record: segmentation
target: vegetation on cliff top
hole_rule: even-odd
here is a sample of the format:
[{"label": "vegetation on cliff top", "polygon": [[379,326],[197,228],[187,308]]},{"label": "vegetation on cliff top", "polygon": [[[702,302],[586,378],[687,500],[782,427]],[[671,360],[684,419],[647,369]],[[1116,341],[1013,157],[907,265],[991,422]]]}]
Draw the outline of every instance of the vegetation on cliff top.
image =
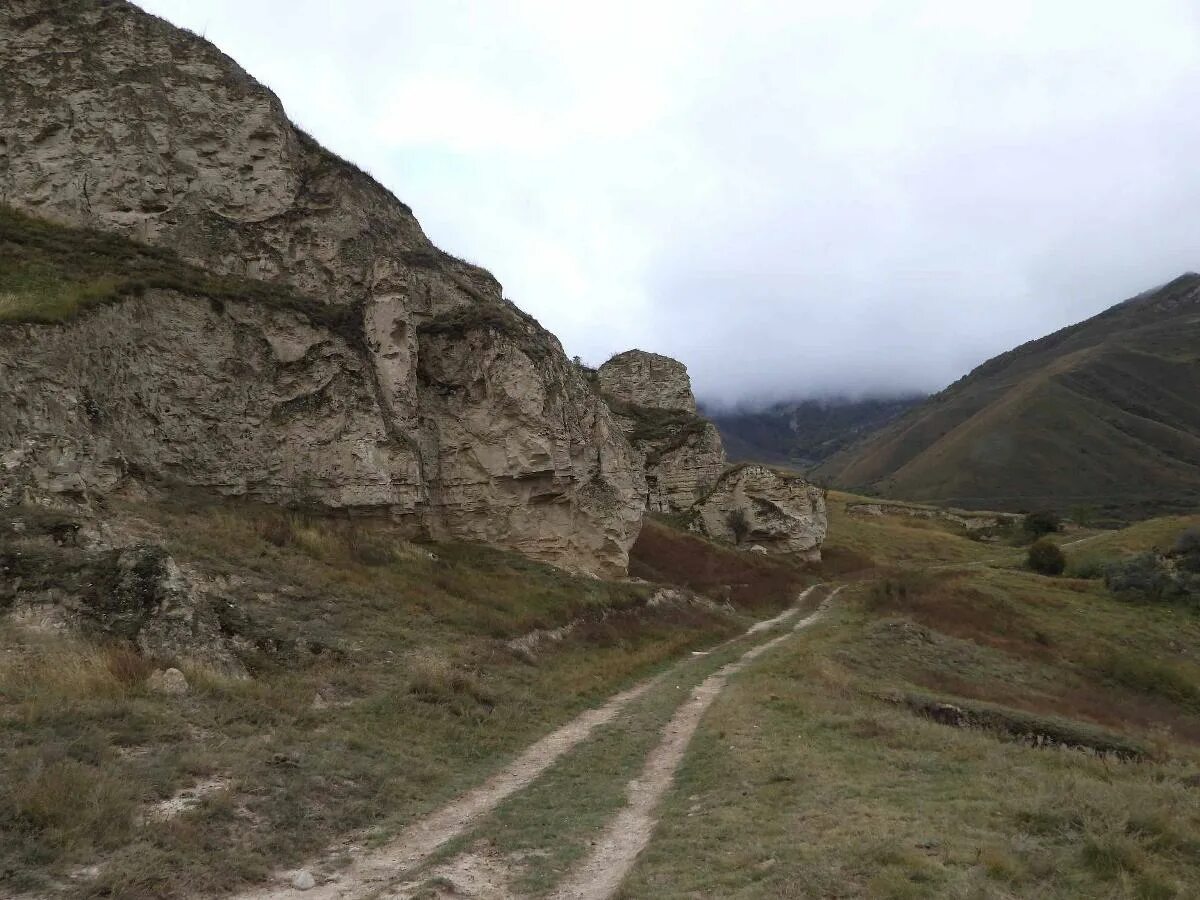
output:
[{"label": "vegetation on cliff top", "polygon": [[351,308],[320,303],[285,285],[244,278],[216,275],[182,261],[174,251],[144,244],[109,233],[57,224],[0,205],[0,323],[56,323],[66,321],[95,307],[143,296],[150,290],[170,290],[218,304],[234,300],[286,308],[301,313],[313,321],[343,332],[358,318]]}]

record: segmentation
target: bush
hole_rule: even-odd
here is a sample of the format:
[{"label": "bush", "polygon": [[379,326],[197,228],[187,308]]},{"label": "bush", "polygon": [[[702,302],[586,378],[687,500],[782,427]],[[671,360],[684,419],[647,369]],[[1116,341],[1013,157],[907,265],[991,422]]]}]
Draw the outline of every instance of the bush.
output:
[{"label": "bush", "polygon": [[1110,564],[1105,570],[1105,583],[1108,589],[1123,599],[1145,602],[1161,602],[1167,599],[1171,593],[1172,581],[1169,574],[1154,553],[1144,553]]},{"label": "bush", "polygon": [[1055,513],[1051,511],[1036,511],[1028,514],[1023,518],[1022,529],[1027,535],[1035,539],[1061,530],[1061,518]]},{"label": "bush", "polygon": [[735,538],[735,542],[740,544],[746,537],[749,531],[749,522],[746,514],[744,510],[738,508],[730,511],[727,516],[727,523],[731,530]]},{"label": "bush", "polygon": [[1107,655],[1098,660],[1096,667],[1101,676],[1122,686],[1142,693],[1157,695],[1176,702],[1191,705],[1200,702],[1200,689],[1185,670],[1170,662],[1155,660],[1144,655],[1120,651],[1110,651]]},{"label": "bush", "polygon": [[866,601],[868,608],[879,611],[909,610],[911,602],[935,589],[940,581],[936,577],[922,570],[901,571],[891,576],[874,581],[867,594]]},{"label": "bush", "polygon": [[1177,538],[1172,551],[1172,555],[1184,557],[1191,557],[1200,558],[1200,528],[1193,527],[1182,532]]},{"label": "bush", "polygon": [[1041,574],[1051,576],[1061,575],[1066,567],[1066,557],[1062,550],[1054,542],[1042,537],[1031,546],[1028,553],[1027,562],[1030,569]]}]

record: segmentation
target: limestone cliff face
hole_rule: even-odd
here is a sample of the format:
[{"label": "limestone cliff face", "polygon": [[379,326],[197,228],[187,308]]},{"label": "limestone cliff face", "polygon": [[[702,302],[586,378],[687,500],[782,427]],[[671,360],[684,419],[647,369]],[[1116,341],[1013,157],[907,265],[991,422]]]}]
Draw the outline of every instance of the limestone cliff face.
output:
[{"label": "limestone cliff face", "polygon": [[760,547],[767,552],[794,554],[812,561],[820,560],[820,549],[828,528],[825,494],[822,489],[798,477],[786,477],[762,465],[747,465],[729,469],[695,508],[697,528],[713,539],[727,541],[750,548]]},{"label": "limestone cliff face", "polygon": [[[609,411],[565,357],[557,340],[505,300],[493,276],[433,247],[408,208],[368,176],[321,148],[289,122],[277,98],[211,45],[123,2],[10,0],[0,12],[0,201],[52,220],[98,228],[177,250],[184,259],[211,271],[286,284],[344,313],[345,328],[330,329],[305,316],[234,303],[217,313],[178,296],[155,297],[92,314],[63,329],[23,326],[0,337],[4,414],[0,472],[13,492],[18,471],[38,490],[109,490],[137,468],[232,492],[279,501],[300,492],[326,505],[383,509],[431,534],[496,542],[563,565],[606,573],[621,573],[640,524],[644,490],[640,468]],[[109,425],[88,419],[89,403],[108,411]]]},{"label": "limestone cliff face", "polygon": [[596,377],[599,387],[629,441],[642,457],[645,472],[647,508],[657,512],[679,512],[690,508],[717,479],[725,467],[726,459],[718,430],[712,422],[698,415],[689,377],[683,364],[669,357],[638,350],[632,350],[615,356],[599,368]]}]

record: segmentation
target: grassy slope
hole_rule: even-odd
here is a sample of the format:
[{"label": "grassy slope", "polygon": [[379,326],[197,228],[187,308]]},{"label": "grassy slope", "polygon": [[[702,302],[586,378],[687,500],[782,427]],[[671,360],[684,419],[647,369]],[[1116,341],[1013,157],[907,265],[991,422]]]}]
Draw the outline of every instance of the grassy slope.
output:
[{"label": "grassy slope", "polygon": [[[1200,619],[1179,609],[1121,604],[1095,582],[1042,578],[1013,567],[1021,551],[977,543],[899,518],[861,520],[843,515],[845,496],[835,496],[830,543],[860,553],[873,546],[880,563],[873,577],[851,587],[830,617],[804,638],[775,652],[738,676],[706,717],[666,803],[658,830],[623,890],[622,897],[1093,897],[1187,897],[1200,895],[1200,789],[1184,782],[1200,773]],[[1142,762],[1124,762],[1065,749],[1039,749],[988,729],[948,727],[912,712],[904,699],[945,701],[1051,733],[1106,738],[1146,751]],[[1181,523],[1148,523],[1098,539],[1124,552],[1147,548]],[[946,568],[948,556],[964,565]]]},{"label": "grassy slope", "polygon": [[[263,578],[284,588],[244,602],[256,628],[284,648],[322,646],[325,653],[252,654],[253,680],[236,682],[201,669],[187,669],[193,692],[178,700],[152,693],[144,682],[151,665],[120,647],[96,647],[8,623],[0,636],[0,886],[68,896],[181,897],[227,888],[301,859],[345,832],[364,829],[387,833],[481,779],[511,755],[575,712],[688,651],[742,631],[748,616],[700,607],[643,607],[649,587],[575,577],[507,553],[466,545],[439,545],[433,560],[414,550],[379,556],[378,547],[403,547],[383,524],[281,519],[278,511],[200,502],[192,506],[123,508],[121,518],[136,517],[148,534],[167,534],[174,557],[214,573]],[[193,810],[166,823],[140,822],[154,803],[211,778],[222,786]],[[582,623],[566,638],[530,657],[507,650],[506,640],[573,620]],[[792,598],[790,574],[743,598],[756,612],[777,609]],[[96,880],[69,876],[99,863]],[[653,551],[641,550],[643,564],[653,565]]]},{"label": "grassy slope", "polygon": [[867,440],[832,459],[818,470],[819,476],[842,485],[869,487],[888,496],[1009,509],[1051,504],[1063,509],[1091,506],[1127,516],[1195,507],[1200,501],[1200,375],[1195,348],[1200,340],[1200,307],[1194,299],[1179,302],[1200,280],[1188,275],[1155,294],[1116,307],[1092,319],[996,358]]}]

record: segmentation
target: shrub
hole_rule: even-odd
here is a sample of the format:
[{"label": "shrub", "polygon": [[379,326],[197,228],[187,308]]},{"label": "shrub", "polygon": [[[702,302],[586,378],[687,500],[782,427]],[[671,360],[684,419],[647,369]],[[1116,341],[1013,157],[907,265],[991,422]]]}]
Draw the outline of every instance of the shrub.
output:
[{"label": "shrub", "polygon": [[1180,703],[1193,705],[1200,701],[1200,689],[1186,671],[1171,662],[1152,659],[1143,654],[1119,651],[1111,651],[1096,664],[1097,671],[1104,677],[1122,686],[1142,693],[1156,695]]},{"label": "shrub", "polygon": [[1061,518],[1055,513],[1051,511],[1037,511],[1026,514],[1022,523],[1022,530],[1029,536],[1036,539],[1047,534],[1058,532],[1061,528]]},{"label": "shrub", "polygon": [[1028,552],[1027,563],[1030,569],[1041,574],[1051,576],[1061,575],[1066,567],[1066,556],[1058,545],[1046,538],[1041,538],[1031,545]]},{"label": "shrub", "polygon": [[730,511],[727,516],[727,523],[734,535],[736,542],[740,544],[745,538],[749,531],[749,522],[746,514],[744,510],[738,508]]},{"label": "shrub", "polygon": [[866,596],[867,607],[879,611],[888,611],[909,610],[914,600],[933,591],[939,584],[938,578],[922,570],[899,571],[891,576],[876,580],[872,584]]},{"label": "shrub", "polygon": [[410,677],[409,692],[422,701],[434,704],[452,704],[464,700],[489,707],[495,705],[495,698],[474,673],[453,665],[449,659],[431,651],[424,651],[413,656],[410,661]]},{"label": "shrub", "polygon": [[367,566],[385,566],[395,562],[398,556],[386,535],[378,535],[355,524],[350,524],[344,530],[343,537],[349,552],[354,561]]},{"label": "shrub", "polygon": [[1110,564],[1106,569],[1104,578],[1107,588],[1115,594],[1124,599],[1146,602],[1162,602],[1171,594],[1171,578],[1156,555],[1152,553],[1144,553]]},{"label": "shrub", "polygon": [[291,518],[283,515],[274,515],[257,522],[257,529],[260,536],[265,540],[277,547],[286,547],[291,545],[295,538],[295,530]]},{"label": "shrub", "polygon": [[1200,558],[1200,528],[1193,527],[1185,530],[1178,536],[1172,550],[1172,554],[1176,556]]}]

